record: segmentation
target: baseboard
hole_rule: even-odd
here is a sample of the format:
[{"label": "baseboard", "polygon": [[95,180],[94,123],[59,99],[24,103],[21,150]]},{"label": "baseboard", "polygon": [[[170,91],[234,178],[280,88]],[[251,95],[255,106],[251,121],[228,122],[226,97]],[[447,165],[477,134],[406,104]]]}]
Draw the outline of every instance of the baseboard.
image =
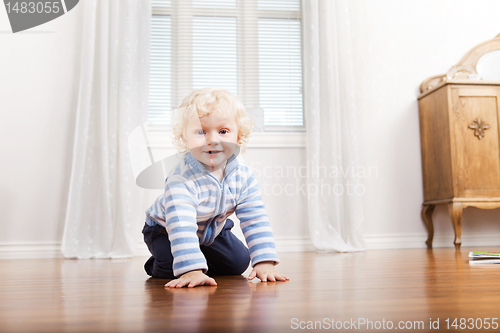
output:
[{"label": "baseboard", "polygon": [[276,238],[275,243],[276,241],[276,249],[278,253],[287,252],[302,252],[315,251],[316,249],[313,244],[309,237],[291,237],[287,238]]},{"label": "baseboard", "polygon": [[[62,258],[61,247],[61,243],[19,243],[15,244],[0,244],[0,259],[26,259],[49,258]],[[428,235],[421,233],[417,234],[365,235],[366,248],[369,250],[389,249],[426,248],[425,241]],[[284,238],[276,238],[276,247],[278,253],[294,252],[307,252],[316,250],[308,237],[288,237]],[[462,243],[464,247],[473,247],[500,246],[500,233],[489,234],[464,234],[462,237]],[[437,248],[446,247],[453,247],[454,234],[447,234],[443,235],[436,235],[434,238],[433,247]],[[150,254],[145,244],[141,241],[137,246],[135,256],[149,256]]]},{"label": "baseboard", "polygon": [[[62,258],[61,247],[61,243],[19,243],[17,244],[0,244],[0,259],[23,259]],[[276,238],[276,247],[278,252],[299,252],[314,251],[315,249],[310,239],[308,238]],[[149,256],[150,254],[149,250],[144,242],[140,242],[137,246],[135,256]]]},{"label": "baseboard", "polygon": [[[428,234],[420,233],[419,234],[383,235],[366,235],[364,236],[367,249],[393,249],[416,248],[427,248],[425,242]],[[476,234],[467,233],[462,235],[462,245],[465,247],[488,246],[500,246],[500,233]],[[434,236],[433,243],[433,248],[453,247],[454,235],[452,234],[442,234]]]},{"label": "baseboard", "polygon": [[0,259],[22,259],[61,258],[63,257],[61,251],[61,243],[19,243],[15,244],[0,244]]}]

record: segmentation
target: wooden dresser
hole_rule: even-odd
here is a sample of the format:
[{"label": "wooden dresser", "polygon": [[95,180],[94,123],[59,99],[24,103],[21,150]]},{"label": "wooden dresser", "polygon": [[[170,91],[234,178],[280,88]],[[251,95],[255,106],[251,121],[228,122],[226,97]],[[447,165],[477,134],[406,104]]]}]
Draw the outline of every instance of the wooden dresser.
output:
[{"label": "wooden dresser", "polygon": [[434,76],[424,81],[420,88],[422,94],[418,97],[424,194],[422,217],[428,231],[427,246],[432,248],[433,232],[432,212],[437,204],[447,205],[455,235],[454,243],[456,250],[460,249],[461,243],[462,210],[468,207],[486,209],[500,208],[500,77],[488,75],[487,69],[500,64],[500,34],[496,37],[475,47],[464,56],[462,60],[445,74]]}]

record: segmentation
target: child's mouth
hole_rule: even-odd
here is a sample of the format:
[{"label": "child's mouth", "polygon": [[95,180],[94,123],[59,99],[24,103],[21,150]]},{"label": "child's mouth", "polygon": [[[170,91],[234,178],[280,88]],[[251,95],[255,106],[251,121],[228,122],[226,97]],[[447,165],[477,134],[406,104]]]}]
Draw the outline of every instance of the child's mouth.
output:
[{"label": "child's mouth", "polygon": [[222,152],[222,150],[210,150],[206,152],[209,156],[215,156]]}]

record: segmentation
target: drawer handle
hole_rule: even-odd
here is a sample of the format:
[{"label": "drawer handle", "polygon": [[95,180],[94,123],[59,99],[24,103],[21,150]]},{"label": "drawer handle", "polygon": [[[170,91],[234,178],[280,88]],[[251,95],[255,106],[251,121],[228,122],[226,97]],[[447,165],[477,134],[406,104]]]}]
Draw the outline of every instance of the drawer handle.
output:
[{"label": "drawer handle", "polygon": [[484,122],[483,121],[480,117],[478,117],[468,126],[469,128],[474,130],[474,134],[478,139],[482,139],[484,137],[485,133],[484,131],[490,127],[489,125]]}]

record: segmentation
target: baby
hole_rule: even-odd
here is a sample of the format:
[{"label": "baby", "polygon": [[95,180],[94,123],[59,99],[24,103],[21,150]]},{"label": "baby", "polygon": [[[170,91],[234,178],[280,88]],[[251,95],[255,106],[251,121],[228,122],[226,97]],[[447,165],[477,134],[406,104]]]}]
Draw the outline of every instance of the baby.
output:
[{"label": "baby", "polygon": [[[144,266],[147,274],[155,277],[171,279],[165,287],[193,287],[201,285],[217,285],[212,276],[223,275],[241,275],[251,262],[253,268],[248,279],[257,277],[263,281],[285,281],[289,278],[275,270],[275,265],[279,263],[272,232],[257,183],[250,168],[235,158],[240,150],[244,151],[252,126],[241,103],[236,96],[223,89],[206,88],[193,91],[181,104],[173,130],[174,142],[185,155],[181,162],[172,170],[166,180],[165,191],[146,212],[147,216],[143,232],[145,241],[152,255]],[[234,211],[238,217],[248,248],[230,231],[235,224],[228,218]]]}]

